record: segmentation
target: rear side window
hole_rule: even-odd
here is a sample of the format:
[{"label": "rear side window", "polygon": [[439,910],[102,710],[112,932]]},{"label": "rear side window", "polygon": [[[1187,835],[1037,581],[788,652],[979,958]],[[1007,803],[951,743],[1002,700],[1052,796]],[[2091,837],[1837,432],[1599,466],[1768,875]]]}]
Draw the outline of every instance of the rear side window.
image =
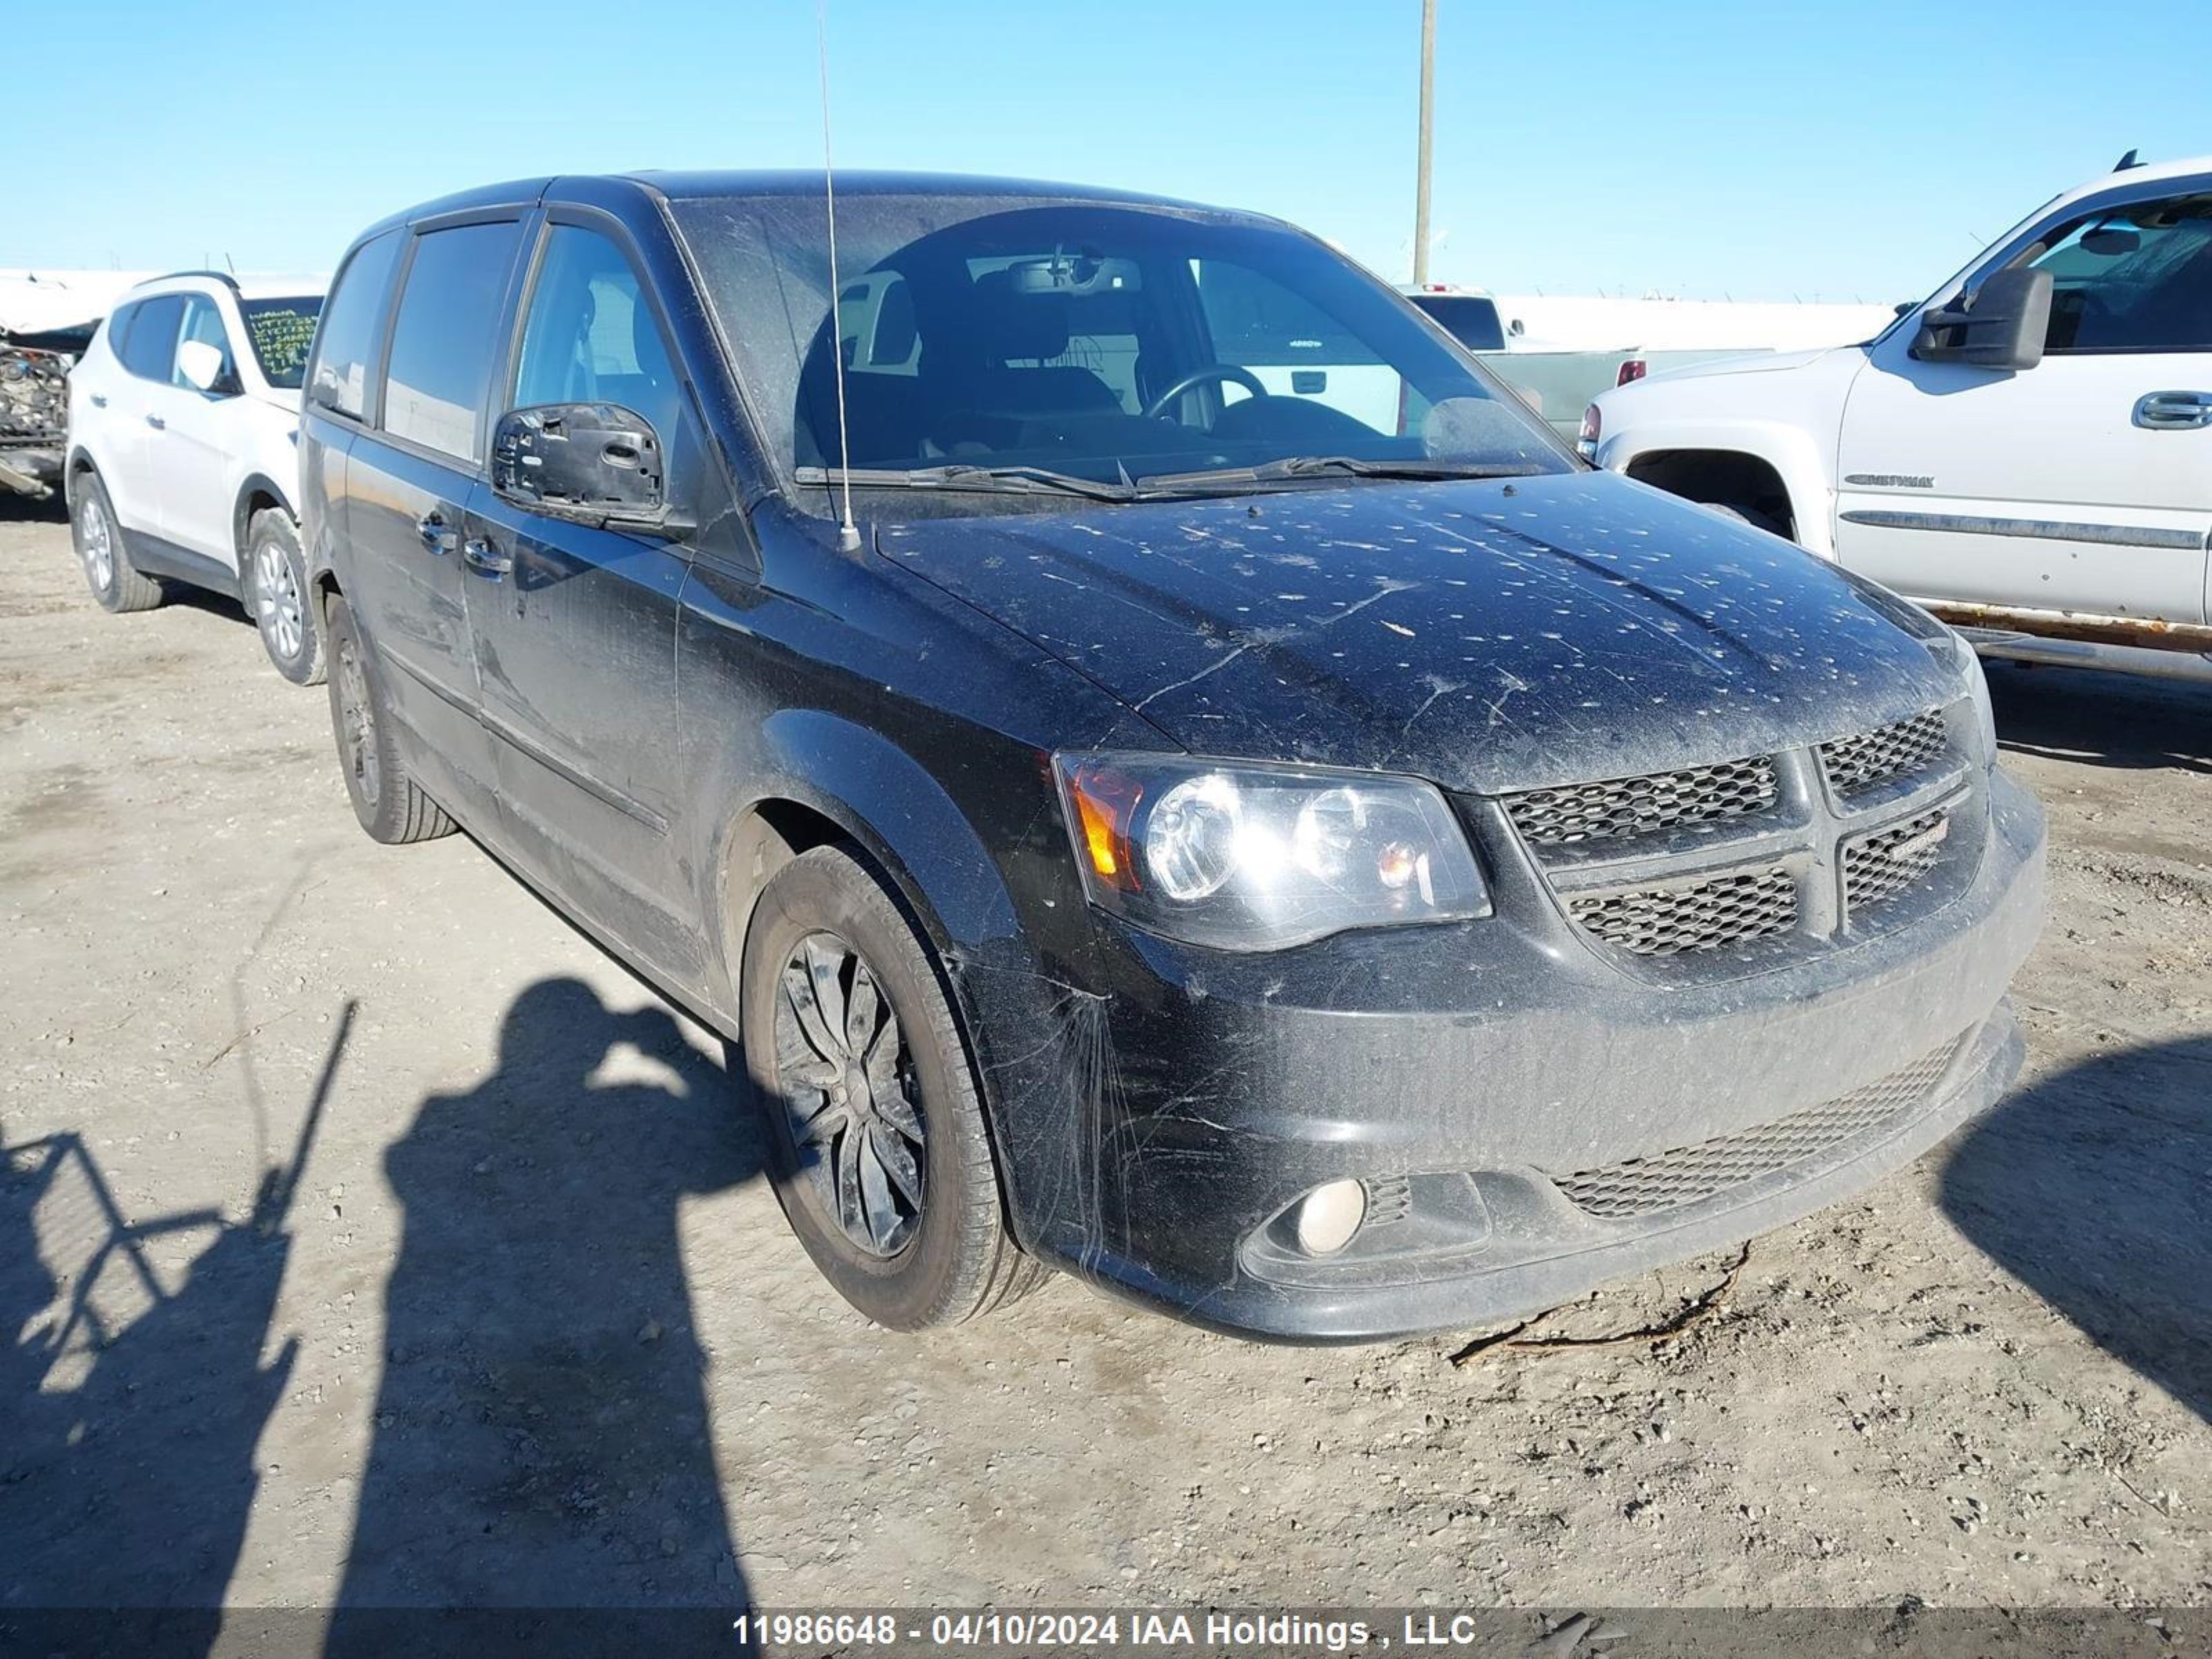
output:
[{"label": "rear side window", "polygon": [[1443,326],[1459,343],[1472,351],[1500,351],[1505,348],[1505,335],[1493,301],[1478,296],[1422,296],[1416,297],[1414,303]]},{"label": "rear side window", "polygon": [[478,411],[485,398],[495,343],[494,336],[520,236],[520,223],[510,222],[458,227],[421,234],[396,315],[386,372],[382,424],[387,432],[471,463],[478,459]]},{"label": "rear side window", "polygon": [[130,374],[146,379],[168,381],[185,307],[185,295],[167,294],[139,303],[127,319],[127,330],[116,347],[118,356]]},{"label": "rear side window", "polygon": [[367,374],[392,270],[404,238],[396,229],[362,245],[345,267],[325,309],[316,337],[307,397],[316,404],[357,419],[364,416],[367,407]]}]

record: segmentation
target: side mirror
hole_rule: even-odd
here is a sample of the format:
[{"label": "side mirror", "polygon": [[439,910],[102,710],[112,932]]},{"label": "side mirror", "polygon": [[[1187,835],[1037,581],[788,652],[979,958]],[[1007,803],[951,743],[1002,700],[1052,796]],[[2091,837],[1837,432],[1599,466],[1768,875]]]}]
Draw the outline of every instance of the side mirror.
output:
[{"label": "side mirror", "polygon": [[665,459],[659,438],[645,419],[630,410],[604,403],[538,405],[508,411],[495,424],[491,447],[494,491],[503,499],[533,513],[590,524],[655,529],[666,528]]},{"label": "side mirror", "polygon": [[177,349],[176,363],[179,373],[190,386],[204,394],[226,396],[234,395],[240,389],[221,348],[205,341],[190,340],[180,343]]},{"label": "side mirror", "polygon": [[2036,367],[2043,355],[2052,302],[2052,278],[2049,270],[2015,266],[1990,274],[1972,293],[1962,295],[1948,307],[1932,307],[1924,313],[1911,354],[1922,361],[1957,362],[2000,370],[2022,370]]}]

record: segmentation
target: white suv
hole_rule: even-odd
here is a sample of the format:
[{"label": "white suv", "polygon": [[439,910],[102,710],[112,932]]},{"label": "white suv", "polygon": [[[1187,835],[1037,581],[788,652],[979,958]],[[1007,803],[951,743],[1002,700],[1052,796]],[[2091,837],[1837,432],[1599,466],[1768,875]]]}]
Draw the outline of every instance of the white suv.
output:
[{"label": "white suv", "polygon": [[2152,167],[2126,166],[2050,202],[1876,338],[1862,345],[1712,363],[1629,384],[1598,397],[1585,421],[1585,447],[1601,465],[1746,518],[1918,600],[1994,656],[2212,681],[2212,157]]},{"label": "white suv", "polygon": [[271,660],[287,679],[305,686],[323,679],[322,654],[307,593],[297,519],[297,440],[301,376],[322,303],[323,283],[314,280],[250,282],[205,272],[162,277],[134,288],[106,319],[71,376],[65,477],[76,548],[95,600],[112,612],[142,611],[161,603],[166,580],[237,596],[254,617]]}]

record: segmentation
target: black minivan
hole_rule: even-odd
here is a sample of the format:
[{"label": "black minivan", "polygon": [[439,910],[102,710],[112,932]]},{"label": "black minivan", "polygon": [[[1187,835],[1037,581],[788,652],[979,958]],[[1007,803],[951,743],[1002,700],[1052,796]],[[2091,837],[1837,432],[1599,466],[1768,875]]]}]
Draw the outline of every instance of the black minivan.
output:
[{"label": "black minivan", "polygon": [[1223,1330],[1347,1340],[1506,1316],[1771,1226],[1868,1184],[1994,1101],[2021,1061],[2004,990],[2040,921],[2042,824],[2036,804],[1997,769],[1987,696],[1972,653],[1923,612],[1780,540],[1582,464],[1429,319],[1322,242],[1267,217],[1063,185],[883,174],[839,178],[834,249],[820,176],[680,173],[526,181],[447,198],[374,227],[347,254],[314,343],[301,439],[304,520],[343,775],[363,827],[389,842],[464,828],[623,961],[733,1044],[732,1070],[767,1111],[778,1194],[815,1261],[866,1316],[901,1329],[957,1321],[1009,1301],[1054,1267]]}]

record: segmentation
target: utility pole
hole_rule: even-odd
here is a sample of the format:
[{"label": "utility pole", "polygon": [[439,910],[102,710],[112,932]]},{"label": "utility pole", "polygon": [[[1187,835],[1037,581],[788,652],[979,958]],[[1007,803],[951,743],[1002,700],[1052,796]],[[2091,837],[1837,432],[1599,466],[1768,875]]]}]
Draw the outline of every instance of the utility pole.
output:
[{"label": "utility pole", "polygon": [[1431,155],[1433,114],[1433,60],[1437,0],[1422,0],[1416,207],[1412,280],[1417,287],[1428,279]]}]

